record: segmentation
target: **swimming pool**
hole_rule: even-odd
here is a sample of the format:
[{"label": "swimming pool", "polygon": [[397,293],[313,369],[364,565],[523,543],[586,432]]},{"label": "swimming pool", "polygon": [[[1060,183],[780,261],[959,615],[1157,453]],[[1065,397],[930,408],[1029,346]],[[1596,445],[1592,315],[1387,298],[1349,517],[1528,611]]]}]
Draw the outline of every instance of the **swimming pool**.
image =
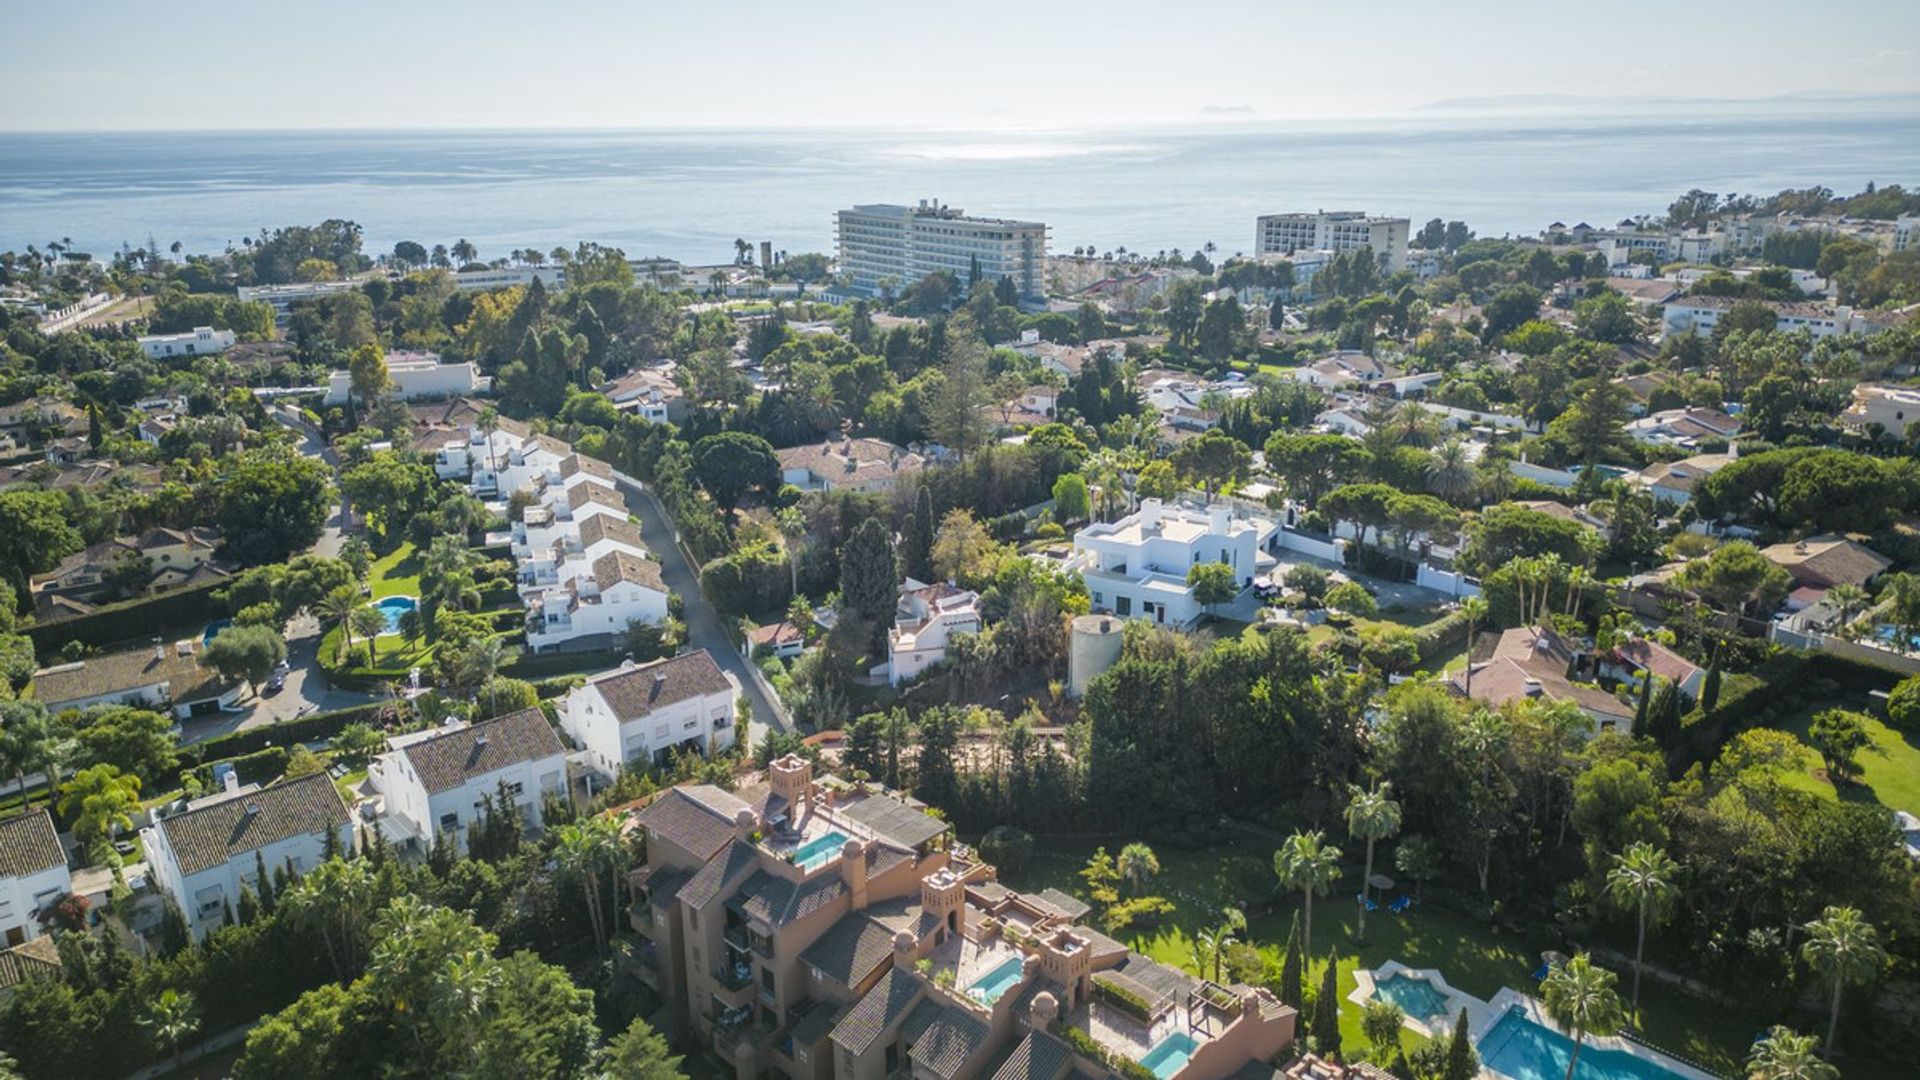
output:
[{"label": "swimming pool", "polygon": [[1447,1012],[1447,995],[1425,979],[1402,974],[1395,974],[1375,982],[1375,997],[1399,1006],[1408,1017],[1423,1021],[1445,1016]]},{"label": "swimming pool", "polygon": [[385,628],[383,634],[399,633],[401,616],[404,612],[417,610],[418,604],[414,597],[402,596],[389,596],[376,601],[372,606],[382,614],[385,619]]},{"label": "swimming pool", "polygon": [[218,634],[227,629],[232,625],[231,619],[222,618],[208,623],[203,632],[202,645],[211,642]]},{"label": "swimming pool", "polygon": [[[1563,1080],[1574,1045],[1570,1038],[1535,1021],[1517,1007],[1503,1015],[1476,1043],[1483,1065],[1513,1080]],[[1619,1049],[1595,1047],[1590,1041],[1581,1049],[1573,1080],[1687,1080],[1686,1075],[1664,1067],[1657,1062]]]},{"label": "swimming pool", "polygon": [[1199,1045],[1191,1035],[1181,1032],[1177,1032],[1164,1038],[1152,1047],[1142,1059],[1141,1064],[1151,1071],[1160,1080],[1166,1080],[1180,1071],[1186,1064]]},{"label": "swimming pool", "polygon": [[968,995],[981,1003],[991,1006],[1009,989],[1018,984],[1023,972],[1022,957],[1014,956],[1003,961],[969,986]]},{"label": "swimming pool", "polygon": [[796,849],[793,856],[793,863],[805,870],[811,870],[829,861],[842,850],[848,838],[843,832],[836,830],[803,845]]}]

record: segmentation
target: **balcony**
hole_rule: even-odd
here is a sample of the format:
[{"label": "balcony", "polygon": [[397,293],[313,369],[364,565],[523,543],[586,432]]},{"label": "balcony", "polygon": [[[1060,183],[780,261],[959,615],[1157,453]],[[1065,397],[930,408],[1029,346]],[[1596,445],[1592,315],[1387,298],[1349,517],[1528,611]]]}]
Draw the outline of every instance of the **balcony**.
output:
[{"label": "balcony", "polygon": [[656,922],[650,900],[644,898],[630,906],[630,924],[633,930],[649,938],[654,937]]}]

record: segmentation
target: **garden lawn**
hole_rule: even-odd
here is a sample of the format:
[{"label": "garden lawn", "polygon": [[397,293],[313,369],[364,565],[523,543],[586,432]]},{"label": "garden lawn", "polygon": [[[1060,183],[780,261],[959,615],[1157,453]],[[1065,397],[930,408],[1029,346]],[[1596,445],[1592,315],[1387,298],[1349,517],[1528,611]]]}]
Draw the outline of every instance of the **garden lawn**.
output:
[{"label": "garden lawn", "polygon": [[374,599],[400,595],[418,597],[420,584],[421,561],[412,543],[404,541],[392,552],[374,561],[370,569],[369,578]]},{"label": "garden lawn", "polygon": [[[1905,734],[1868,713],[1866,725],[1872,743],[1857,755],[1859,778],[1838,790],[1825,778],[1823,765],[1807,738],[1813,715],[1834,704],[1806,707],[1781,726],[1808,745],[1805,767],[1790,774],[1788,781],[1794,786],[1831,797],[1876,802],[1890,809],[1920,813],[1920,736]],[[1862,708],[1863,702],[1846,702],[1838,707]]]},{"label": "garden lawn", "polygon": [[[1398,917],[1382,908],[1368,915],[1366,942],[1355,943],[1359,866],[1347,866],[1342,881],[1314,903],[1313,943],[1318,957],[1304,983],[1317,990],[1329,948],[1337,953],[1343,1054],[1352,1059],[1368,1049],[1360,1024],[1362,1008],[1348,1001],[1357,967],[1375,968],[1391,958],[1414,968],[1437,968],[1452,985],[1485,1001],[1504,986],[1531,993],[1538,990],[1532,976],[1543,950],[1557,947],[1551,939],[1531,940],[1436,906],[1418,906]],[[1239,900],[1258,901],[1275,895],[1270,859],[1275,843],[1249,836],[1235,846],[1198,852],[1156,848],[1162,870],[1145,891],[1167,897],[1176,909],[1167,920],[1143,932],[1118,934],[1133,948],[1159,962],[1194,970],[1191,931],[1218,923],[1220,909]],[[1647,981],[1642,996],[1647,1040],[1727,1075],[1737,1074],[1754,1031],[1764,1029],[1768,1018],[1726,1011]],[[1081,842],[1041,843],[1026,866],[1001,875],[1008,887],[1030,891],[1052,886],[1084,898],[1084,884],[1077,874],[1095,845]],[[1248,937],[1277,969],[1299,897],[1293,893],[1250,921]],[[1411,1047],[1420,1038],[1403,1028],[1402,1044]],[[1395,874],[1390,861],[1376,864],[1375,873]],[[1109,854],[1116,854],[1125,840],[1106,843]],[[1624,995],[1631,976],[1623,970],[1620,985]]]}]

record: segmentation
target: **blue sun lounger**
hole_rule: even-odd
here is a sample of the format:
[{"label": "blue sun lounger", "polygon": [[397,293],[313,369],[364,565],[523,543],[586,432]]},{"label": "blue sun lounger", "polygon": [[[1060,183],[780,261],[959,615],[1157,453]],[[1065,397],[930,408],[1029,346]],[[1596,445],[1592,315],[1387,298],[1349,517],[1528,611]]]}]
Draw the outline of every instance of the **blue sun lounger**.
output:
[{"label": "blue sun lounger", "polygon": [[1544,962],[1533,973],[1533,977],[1536,982],[1542,982],[1547,978],[1551,971],[1551,964]]},{"label": "blue sun lounger", "polygon": [[1402,914],[1413,905],[1413,899],[1409,896],[1403,895],[1394,901],[1389,906],[1389,910],[1391,914],[1398,915]]},{"label": "blue sun lounger", "polygon": [[1356,894],[1356,901],[1363,906],[1364,910],[1371,912],[1378,910],[1378,903],[1370,897],[1364,894]]}]

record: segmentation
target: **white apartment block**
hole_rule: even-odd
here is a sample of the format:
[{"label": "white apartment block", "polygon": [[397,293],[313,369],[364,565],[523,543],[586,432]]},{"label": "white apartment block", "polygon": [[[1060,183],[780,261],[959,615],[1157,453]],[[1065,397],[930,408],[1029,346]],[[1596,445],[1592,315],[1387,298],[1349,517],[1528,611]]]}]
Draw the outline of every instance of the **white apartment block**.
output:
[{"label": "white apartment block", "polygon": [[609,779],[630,765],[643,768],[666,763],[675,749],[710,757],[734,745],[735,702],[740,689],[703,648],[639,666],[628,662],[616,670],[596,675],[570,694],[557,706],[561,725],[577,746],[584,748],[595,770]]},{"label": "white apartment block", "polygon": [[241,301],[257,301],[267,303],[273,309],[277,323],[284,325],[294,304],[317,300],[359,288],[360,282],[348,280],[342,281],[299,283],[238,287],[237,294]]},{"label": "white apartment block", "polygon": [[1745,301],[1715,296],[1686,296],[1665,304],[1663,320],[1666,333],[1692,333],[1703,336],[1711,335],[1721,319],[1737,304],[1761,304],[1775,312],[1775,329],[1780,332],[1807,330],[1815,339],[1839,335],[1870,335],[1902,324],[1911,317],[1912,308],[1894,312],[1865,312],[1844,306],[1833,306],[1811,302]]},{"label": "white apartment block", "polygon": [[1861,385],[1852,389],[1852,403],[1839,415],[1839,423],[1855,432],[1866,433],[1876,425],[1890,437],[1904,441],[1911,427],[1920,420],[1920,390],[1896,386]]},{"label": "white apartment block", "polygon": [[237,787],[191,803],[183,812],[157,818],[141,835],[156,885],[179,905],[196,940],[222,924],[229,907],[237,914],[241,888],[255,888],[261,864],[269,875],[286,864],[302,874],[321,864],[328,848],[327,833],[334,833],[333,849],[343,854],[353,851],[353,827],[347,809],[329,775],[319,773],[263,787]]},{"label": "white apartment block", "polygon": [[1290,255],[1298,251],[1343,251],[1367,248],[1384,257],[1387,271],[1396,272],[1407,265],[1410,219],[1370,216],[1363,211],[1320,211],[1315,213],[1288,213],[1261,216],[1257,219],[1255,253],[1261,255]]},{"label": "white apartment block", "polygon": [[1215,562],[1231,567],[1240,589],[1249,588],[1260,565],[1262,546],[1274,533],[1275,523],[1264,519],[1234,516],[1229,507],[1217,505],[1200,511],[1145,498],[1137,512],[1113,523],[1094,523],[1074,535],[1075,552],[1067,567],[1081,572],[1089,590],[1092,610],[1179,627],[1190,626],[1206,612],[1187,583],[1188,571],[1196,564]]},{"label": "white apartment block", "polygon": [[526,643],[531,652],[555,651],[570,643],[588,639],[594,644],[611,645],[635,622],[660,623],[668,619],[668,590],[662,579],[659,564],[622,550],[603,555],[582,573],[562,585],[534,594],[527,602]]},{"label": "white apartment block", "polygon": [[896,613],[896,623],[889,633],[889,660],[885,670],[891,684],[898,687],[946,658],[948,645],[953,638],[979,632],[982,624],[978,593],[946,583],[926,584],[909,578],[904,582]]},{"label": "white apartment block", "polygon": [[1892,247],[1895,252],[1907,251],[1920,246],[1920,215],[1901,216],[1895,223],[1894,227]]},{"label": "white apartment block", "polygon": [[209,327],[197,327],[187,332],[139,336],[137,341],[147,358],[157,360],[177,357],[215,355],[231,347],[237,340],[234,331]]},{"label": "white apartment block", "polygon": [[[392,384],[390,395],[404,401],[452,397],[485,392],[491,388],[491,377],[480,375],[472,362],[444,363],[436,354],[394,353],[387,356],[387,371]],[[339,405],[347,402],[352,390],[350,373],[344,370],[330,372],[324,404]]]},{"label": "white apartment block", "polygon": [[4,935],[4,946],[11,948],[44,933],[39,916],[72,891],[67,857],[46,808],[0,820],[0,935]]},{"label": "white apartment block", "polygon": [[982,280],[1010,279],[1021,297],[1038,298],[1045,294],[1047,227],[1044,223],[966,216],[961,210],[923,199],[915,206],[888,204],[862,205],[836,213],[837,262],[840,273],[849,278],[853,292],[867,297],[900,292],[933,272],[949,271],[965,285],[976,263]]},{"label": "white apartment block", "polygon": [[565,288],[565,273],[563,267],[553,266],[513,267],[455,271],[452,275],[458,291],[479,291],[531,285],[536,279],[548,290]]},{"label": "white apartment block", "polygon": [[555,532],[551,543],[538,548],[530,548],[519,561],[518,590],[524,600],[540,591],[564,586],[587,573],[598,560],[615,551],[644,559],[648,555],[639,528],[625,518],[609,514],[596,514],[575,523],[571,532]]},{"label": "white apartment block", "polygon": [[471,827],[482,819],[485,799],[499,800],[503,791],[527,831],[539,828],[541,804],[548,796],[568,800],[566,749],[538,706],[472,725],[455,720],[439,728],[392,737],[388,750],[371,762],[367,778],[383,798],[380,823],[394,847],[428,850],[444,837],[460,851],[466,851]]}]

